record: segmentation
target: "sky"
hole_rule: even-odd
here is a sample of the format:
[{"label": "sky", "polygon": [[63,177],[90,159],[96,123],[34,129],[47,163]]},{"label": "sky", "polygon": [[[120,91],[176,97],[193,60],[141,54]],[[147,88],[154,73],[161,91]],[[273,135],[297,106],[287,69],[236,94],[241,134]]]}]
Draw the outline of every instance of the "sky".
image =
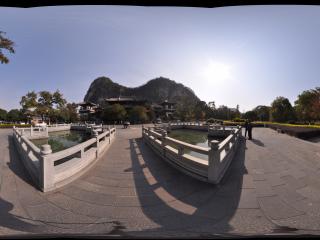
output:
[{"label": "sky", "polygon": [[6,32],[6,36],[15,42],[15,55],[4,52],[10,59],[10,64],[0,64],[0,108],[8,110],[20,107],[19,103],[22,96],[33,90],[37,92],[44,90],[51,91],[60,90],[69,102],[81,102],[93,80],[101,76],[105,76],[120,84],[130,87],[137,87],[156,77],[166,77],[191,88],[200,99],[207,102],[215,100],[216,106],[224,105],[235,108],[238,103],[242,112],[250,110],[258,105],[269,105],[278,96],[288,97],[292,105],[302,91],[320,86],[320,6],[260,5],[258,6],[234,6],[211,8],[173,7],[107,6],[64,6],[25,8],[16,8],[0,7],[0,31]]}]

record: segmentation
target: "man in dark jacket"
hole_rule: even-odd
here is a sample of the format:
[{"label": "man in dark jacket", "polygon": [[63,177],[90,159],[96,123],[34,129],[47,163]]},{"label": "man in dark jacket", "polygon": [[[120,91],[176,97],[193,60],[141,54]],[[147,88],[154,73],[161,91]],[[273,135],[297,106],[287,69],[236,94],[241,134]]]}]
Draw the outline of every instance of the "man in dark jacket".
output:
[{"label": "man in dark jacket", "polygon": [[244,124],[245,130],[245,138],[246,138],[248,130],[248,120],[247,118]]},{"label": "man in dark jacket", "polygon": [[247,128],[248,130],[248,134],[249,140],[252,140],[252,129],[253,127],[251,121],[249,121],[248,124]]}]

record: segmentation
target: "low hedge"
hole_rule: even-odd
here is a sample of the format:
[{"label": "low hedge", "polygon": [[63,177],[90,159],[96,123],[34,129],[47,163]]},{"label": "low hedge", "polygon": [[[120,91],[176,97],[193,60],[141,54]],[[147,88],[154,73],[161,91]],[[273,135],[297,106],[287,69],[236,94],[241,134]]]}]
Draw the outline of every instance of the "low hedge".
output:
[{"label": "low hedge", "polygon": [[290,126],[274,124],[269,124],[269,126],[268,127],[274,130],[276,130],[280,129],[281,132],[296,137],[303,139],[307,139],[315,137],[320,136],[320,128],[302,127]]},{"label": "low hedge", "polygon": [[20,128],[24,128],[31,127],[31,125],[29,124],[0,124],[0,128],[13,128],[13,126],[19,127]]},{"label": "low hedge", "polygon": [[[320,126],[318,125],[313,125],[293,124],[285,123],[267,122],[263,122],[257,121],[252,123],[254,128],[255,127],[268,127],[274,130],[276,130],[280,129],[281,132],[296,137],[303,139],[307,139],[315,137],[320,136]],[[230,121],[224,121],[224,125],[229,126],[234,126],[239,125],[244,126],[244,124],[242,123]]]}]

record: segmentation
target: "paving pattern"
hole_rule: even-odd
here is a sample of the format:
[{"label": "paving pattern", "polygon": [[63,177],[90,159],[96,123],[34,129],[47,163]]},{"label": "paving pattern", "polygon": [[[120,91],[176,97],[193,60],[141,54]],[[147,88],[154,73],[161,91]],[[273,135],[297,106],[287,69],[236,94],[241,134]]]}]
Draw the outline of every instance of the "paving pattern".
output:
[{"label": "paving pattern", "polygon": [[252,141],[243,141],[225,177],[218,186],[207,184],[191,178],[177,171],[156,156],[141,139],[141,127],[134,126],[127,129],[118,129],[115,141],[94,167],[76,181],[54,192],[44,194],[34,187],[16,152],[11,138],[12,130],[0,130],[0,235],[33,234],[87,234],[117,236],[194,236],[207,237],[216,234],[242,234],[246,235],[263,234],[290,233],[294,234],[305,233],[320,234],[320,146],[263,128],[254,128]]}]

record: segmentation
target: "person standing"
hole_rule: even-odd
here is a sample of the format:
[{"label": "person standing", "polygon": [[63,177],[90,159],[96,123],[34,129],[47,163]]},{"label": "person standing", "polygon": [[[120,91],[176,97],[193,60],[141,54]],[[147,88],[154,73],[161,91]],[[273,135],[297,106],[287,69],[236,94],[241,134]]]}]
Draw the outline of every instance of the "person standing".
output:
[{"label": "person standing", "polygon": [[245,138],[246,138],[248,130],[248,119],[246,119],[244,124],[245,130]]},{"label": "person standing", "polygon": [[249,141],[250,140],[252,140],[252,129],[253,127],[251,121],[248,122],[248,128],[247,126],[248,132]]}]

